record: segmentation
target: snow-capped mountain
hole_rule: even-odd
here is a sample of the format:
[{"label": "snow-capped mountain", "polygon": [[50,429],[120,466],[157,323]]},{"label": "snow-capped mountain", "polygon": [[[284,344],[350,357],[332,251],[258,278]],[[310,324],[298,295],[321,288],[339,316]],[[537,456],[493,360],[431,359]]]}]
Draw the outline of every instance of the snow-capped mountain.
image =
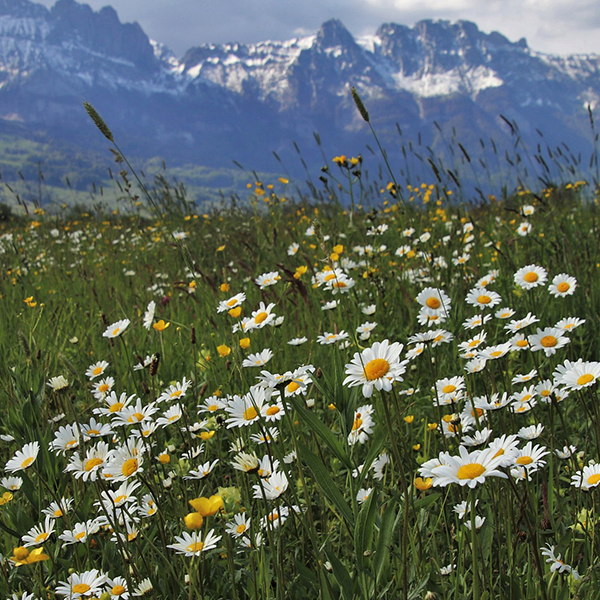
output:
[{"label": "snow-capped mountain", "polygon": [[356,86],[391,157],[399,153],[401,140],[419,140],[424,147],[436,148],[455,131],[464,147],[484,149],[492,136],[500,146],[511,141],[507,120],[518,124],[521,136],[535,148],[540,141],[551,147],[565,141],[573,155],[590,150],[590,136],[587,106],[595,107],[600,98],[600,60],[598,56],[553,56],[532,51],[524,39],[513,43],[497,32],[485,34],[471,22],[421,21],[413,27],[384,23],[373,36],[355,39],[339,20],[326,21],[315,35],[286,41],[251,44],[200,44],[178,59],[164,46],[148,38],[138,24],[121,24],[114,9],[106,7],[98,12],[73,0],[58,0],[51,10],[27,0],[0,0],[0,130],[41,131],[79,145],[98,144],[103,141],[82,108],[83,100],[92,103],[112,129],[121,146],[141,156],[160,155],[176,161],[224,164],[236,159],[255,169],[276,168],[271,150],[283,157],[294,154],[292,141],[297,141],[305,153],[323,161],[316,150],[312,132],[318,132],[328,152],[341,153],[362,152],[371,137],[350,96],[350,86]]}]

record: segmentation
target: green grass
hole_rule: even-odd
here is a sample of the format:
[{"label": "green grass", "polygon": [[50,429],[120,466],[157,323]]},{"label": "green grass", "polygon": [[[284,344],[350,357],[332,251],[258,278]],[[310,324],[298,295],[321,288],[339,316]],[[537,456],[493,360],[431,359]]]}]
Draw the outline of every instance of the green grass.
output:
[{"label": "green grass", "polygon": [[[4,465],[27,443],[39,442],[40,451],[33,463],[13,474],[23,479],[20,489],[6,494],[0,510],[0,551],[4,556],[0,593],[54,598],[62,583],[81,584],[76,575],[96,569],[131,592],[148,578],[155,598],[353,599],[396,598],[594,598],[598,587],[598,490],[571,486],[571,477],[600,459],[597,374],[591,386],[565,393],[563,384],[546,396],[532,390],[536,402],[513,404],[525,387],[556,379],[556,368],[567,360],[591,361],[590,372],[599,364],[600,226],[595,190],[581,183],[522,191],[484,205],[461,204],[436,184],[394,190],[387,179],[365,185],[361,168],[339,158],[326,172],[328,196],[313,205],[296,197],[294,183],[265,178],[240,202],[223,203],[199,214],[182,194],[163,188],[150,189],[151,203],[136,186],[121,179],[119,213],[66,208],[44,214],[40,208],[0,224],[2,327],[0,331],[0,433],[15,439],[1,442]],[[96,481],[64,471],[79,456],[87,466],[99,439],[79,437],[79,444],[63,451],[50,446],[60,428],[85,426],[103,402],[94,397],[87,368],[106,360],[116,399],[139,398],[138,414],[156,409],[145,422],[116,423],[117,412],[95,417],[113,429],[101,438],[114,453],[103,459],[109,471],[118,463],[137,485],[125,507],[98,507],[97,500],[120,485],[98,473]],[[517,454],[494,476],[472,487],[418,478],[426,461],[466,451],[465,437],[490,427],[490,441],[540,423],[544,429],[534,441],[546,454],[517,471]],[[565,334],[570,342],[555,352],[512,349],[470,373],[464,368],[481,350],[510,340],[505,324],[531,313],[539,320],[522,330],[526,339],[570,316],[586,321]],[[358,376],[387,372],[364,351],[385,340],[403,345],[399,360],[408,360],[390,390],[363,397],[363,387],[343,383],[354,358]],[[169,547],[188,530],[183,518],[199,508],[189,500],[220,495],[224,506],[211,516],[202,508],[201,540],[214,530],[215,547],[190,558]],[[46,560],[15,566],[24,534],[45,520],[43,510],[63,497],[74,501],[43,545]],[[271,469],[286,476],[287,488],[270,500],[260,489],[261,471],[242,472],[231,465],[241,451],[261,457],[263,476]],[[418,323],[420,293],[427,288],[444,291],[452,304],[432,328]],[[244,427],[228,427],[227,411],[198,412],[205,404],[233,406],[237,397],[246,397]],[[507,394],[513,406],[471,414],[467,398]],[[545,284],[526,290],[515,282],[516,271],[537,264],[549,274]],[[554,298],[547,286],[562,272],[576,278],[574,294]],[[265,396],[270,411],[260,410],[264,393],[253,387],[262,369],[282,376]],[[247,548],[225,529],[243,515],[250,517]],[[94,518],[90,536],[69,545],[65,533]],[[143,436],[170,407],[179,407],[182,418]],[[449,342],[426,341],[421,348],[410,338],[441,327]],[[216,308],[242,291],[246,296],[238,317]],[[232,331],[243,319],[272,311],[282,322],[259,316],[260,328]],[[268,348],[274,356],[262,367],[243,367],[244,359]],[[189,383],[186,393],[157,404],[158,396],[185,378]],[[446,404],[442,390],[452,377],[464,392]],[[480,309],[466,303],[466,296],[485,279]],[[117,463],[126,443],[141,439],[140,453]],[[219,459],[203,479],[184,479],[189,472]],[[157,304],[151,323],[168,325],[147,329],[142,325],[150,300]],[[278,272],[276,283],[261,289],[254,280],[267,272]],[[478,314],[492,317],[482,325],[468,330],[463,323]],[[570,459],[561,459],[554,453],[570,443],[578,449]],[[480,456],[472,454],[462,482],[470,481]],[[550,545],[563,560],[548,563],[541,551]],[[131,321],[115,338],[105,337],[122,318]],[[476,516],[486,518],[480,529],[471,531],[463,524]],[[334,344],[321,344],[317,337],[349,334]],[[377,324],[364,340],[356,329],[367,322]],[[513,383],[513,377],[537,371],[529,383]],[[547,348],[564,334],[545,330]],[[502,301],[489,309],[483,303],[494,291]],[[47,384],[60,375],[69,383],[60,390]],[[105,584],[85,596],[109,598]],[[472,505],[461,518],[453,508],[466,500]],[[135,371],[132,366],[154,355],[153,365]],[[509,319],[494,316],[504,306],[515,311]],[[525,219],[532,229],[525,237],[516,231]],[[293,371],[308,364],[315,368],[302,375]],[[535,212],[526,218],[520,213],[531,204]],[[458,346],[471,342],[472,357]],[[443,423],[455,435],[442,435]],[[301,346],[287,343],[306,336]]]}]

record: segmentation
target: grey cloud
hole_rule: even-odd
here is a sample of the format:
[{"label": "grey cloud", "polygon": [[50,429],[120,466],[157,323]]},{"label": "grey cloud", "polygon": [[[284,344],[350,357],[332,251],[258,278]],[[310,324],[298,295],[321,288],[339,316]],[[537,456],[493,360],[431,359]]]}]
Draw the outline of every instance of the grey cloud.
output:
[{"label": "grey cloud", "polygon": [[[461,19],[475,21],[483,31],[499,31],[513,41],[525,36],[533,49],[548,52],[600,52],[600,4],[595,0],[576,0],[566,3],[562,0],[306,0],[300,2],[295,0],[87,0],[96,11],[106,4],[112,4],[123,22],[138,21],[149,36],[167,45],[179,56],[192,46],[210,42],[219,43],[235,41],[247,43],[270,39],[282,40],[297,37],[300,32],[314,33],[323,22],[331,18],[339,18],[354,35],[373,33],[383,22],[395,22],[410,25],[427,18]],[[37,0],[50,7],[55,0]]]}]

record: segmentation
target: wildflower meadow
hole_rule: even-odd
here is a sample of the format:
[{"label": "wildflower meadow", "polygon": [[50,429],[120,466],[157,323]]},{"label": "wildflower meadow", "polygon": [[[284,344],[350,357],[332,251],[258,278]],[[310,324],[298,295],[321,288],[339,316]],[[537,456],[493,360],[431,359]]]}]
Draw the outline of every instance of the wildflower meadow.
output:
[{"label": "wildflower meadow", "polygon": [[289,178],[250,182],[246,198],[202,209],[144,186],[121,155],[123,201],[118,210],[32,206],[0,223],[0,390],[1,398],[0,595],[11,600],[145,598],[216,600],[484,598],[523,599],[597,598],[600,581],[600,505],[600,403],[600,227],[597,188],[591,177],[518,188],[483,203],[460,197],[437,179],[405,185],[393,180],[394,165],[367,180],[368,158],[341,155],[329,158],[320,175],[325,191],[316,197],[300,192]]}]

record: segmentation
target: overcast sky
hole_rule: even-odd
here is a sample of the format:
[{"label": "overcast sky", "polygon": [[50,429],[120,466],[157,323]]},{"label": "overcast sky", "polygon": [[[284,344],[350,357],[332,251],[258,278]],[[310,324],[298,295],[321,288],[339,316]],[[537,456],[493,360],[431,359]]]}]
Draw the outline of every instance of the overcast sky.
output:
[{"label": "overcast sky", "polygon": [[[246,43],[267,40],[282,40],[314,33],[324,21],[333,18],[340,19],[354,36],[373,33],[383,23],[391,22],[409,25],[423,19],[472,20],[485,32],[499,31],[514,42],[524,36],[533,50],[558,54],[575,53],[600,53],[600,0],[87,0],[96,11],[107,4],[115,8],[122,22],[137,21],[150,37],[167,45],[179,56],[192,46],[210,42],[217,43],[236,41]],[[35,0],[49,7],[54,4],[56,0]]]}]

